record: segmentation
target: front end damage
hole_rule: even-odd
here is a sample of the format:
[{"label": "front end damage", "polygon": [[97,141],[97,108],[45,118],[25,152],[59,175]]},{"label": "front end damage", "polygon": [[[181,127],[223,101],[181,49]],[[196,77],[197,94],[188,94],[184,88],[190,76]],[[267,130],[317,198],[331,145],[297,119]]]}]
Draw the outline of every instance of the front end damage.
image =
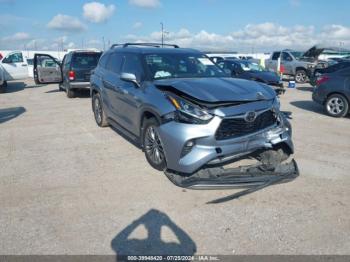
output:
[{"label": "front end damage", "polygon": [[[247,188],[247,190],[231,197],[232,198],[257,190],[272,184],[287,182],[296,178],[300,174],[295,160],[291,158],[294,148],[291,137],[292,133],[291,126],[283,113],[279,111],[279,103],[277,106],[275,101],[264,101],[246,103],[232,107],[225,107],[210,111],[215,115],[209,123],[197,125],[169,121],[159,127],[159,133],[162,139],[168,167],[165,174],[171,182],[180,187],[192,189],[212,189]],[[247,123],[247,112],[256,112],[256,120]],[[225,200],[217,200],[220,202]]]}]

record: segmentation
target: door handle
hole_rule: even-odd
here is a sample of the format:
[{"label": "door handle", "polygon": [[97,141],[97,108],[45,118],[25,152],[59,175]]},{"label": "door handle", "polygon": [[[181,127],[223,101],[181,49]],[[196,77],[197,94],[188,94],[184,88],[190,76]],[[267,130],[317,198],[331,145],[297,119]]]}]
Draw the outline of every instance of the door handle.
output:
[{"label": "door handle", "polygon": [[26,64],[22,64],[23,67],[28,65]]}]

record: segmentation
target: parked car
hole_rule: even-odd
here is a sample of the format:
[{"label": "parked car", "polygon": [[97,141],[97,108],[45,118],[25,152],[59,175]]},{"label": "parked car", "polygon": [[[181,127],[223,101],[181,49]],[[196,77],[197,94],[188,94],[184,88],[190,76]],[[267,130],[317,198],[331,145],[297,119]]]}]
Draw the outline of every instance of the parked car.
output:
[{"label": "parked car", "polygon": [[327,114],[333,117],[342,117],[346,116],[349,112],[350,90],[350,67],[349,67],[331,73],[328,73],[321,75],[317,78],[316,84],[316,88],[314,89],[312,97],[314,101],[324,106],[325,110]]},{"label": "parked car", "polygon": [[298,83],[304,83],[308,81],[308,70],[312,70],[316,67],[319,62],[317,57],[323,52],[324,48],[320,47],[314,46],[305,53],[291,50],[287,50],[277,51],[273,52],[270,58],[265,61],[266,68],[271,71],[277,72],[278,64],[278,60],[281,56],[281,66],[284,70],[283,74],[286,75],[295,77],[295,81]]},{"label": "parked car", "polygon": [[102,53],[98,51],[84,50],[76,50],[68,53],[64,57],[61,64],[53,57],[47,54],[35,54],[34,59],[34,79],[37,84],[48,83],[59,83],[59,90],[61,91],[65,90],[68,98],[73,98],[77,89],[90,89],[90,79],[91,71],[96,67]]},{"label": "parked car", "polygon": [[15,52],[11,52],[2,58],[0,62],[0,78],[1,76],[0,88],[3,92],[7,84],[8,81],[19,80],[24,79],[28,77],[28,65],[26,57],[25,57],[21,51],[13,51]]},{"label": "parked car", "polygon": [[281,80],[280,76],[274,72],[268,71],[262,67],[258,64],[245,60],[225,60],[218,63],[219,67],[220,67],[225,71],[229,73],[232,77],[244,79],[251,80],[267,84],[271,86],[275,89],[276,93],[280,94],[284,92],[283,86],[283,82]]},{"label": "parked car", "polygon": [[267,85],[262,83],[227,77],[226,73],[201,52],[192,49],[172,48],[159,48],[160,44],[130,44],[115,45],[101,56],[98,65],[91,75],[91,85],[92,109],[98,126],[103,127],[110,125],[117,129],[141,146],[150,165],[159,170],[170,170],[177,173],[173,176],[183,176],[187,178],[204,167],[222,165],[228,161],[241,157],[254,157],[260,164],[261,172],[278,172],[276,168],[294,152],[291,134],[291,126],[279,109],[280,104],[273,89]]},{"label": "parked car", "polygon": [[350,61],[341,61],[337,63],[330,66],[326,68],[322,68],[320,69],[318,68],[314,70],[313,75],[310,76],[310,84],[314,86],[316,85],[316,81],[319,76],[323,74],[332,73],[345,68],[350,67]]}]

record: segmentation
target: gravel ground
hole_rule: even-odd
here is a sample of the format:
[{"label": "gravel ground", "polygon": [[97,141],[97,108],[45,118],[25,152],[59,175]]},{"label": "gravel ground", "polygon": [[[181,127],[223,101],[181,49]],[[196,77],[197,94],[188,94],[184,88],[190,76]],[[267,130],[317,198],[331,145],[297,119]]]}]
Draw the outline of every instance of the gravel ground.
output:
[{"label": "gravel ground", "polygon": [[171,184],[163,174],[151,168],[146,161],[141,151],[110,128],[99,129],[94,122],[88,93],[84,92],[74,99],[68,99],[64,93],[58,91],[57,85],[36,86],[29,81],[9,83],[6,93],[0,95],[0,254],[77,254],[154,253],[219,254],[350,254],[350,131],[349,118],[335,119],[324,115],[321,107],[311,101],[311,88],[306,85],[288,91],[281,99],[283,111],[291,111],[296,152],[295,156],[300,168],[301,176],[292,182],[269,187],[255,193],[219,205],[207,205],[208,201],[231,194],[235,190],[209,191],[184,190]]}]

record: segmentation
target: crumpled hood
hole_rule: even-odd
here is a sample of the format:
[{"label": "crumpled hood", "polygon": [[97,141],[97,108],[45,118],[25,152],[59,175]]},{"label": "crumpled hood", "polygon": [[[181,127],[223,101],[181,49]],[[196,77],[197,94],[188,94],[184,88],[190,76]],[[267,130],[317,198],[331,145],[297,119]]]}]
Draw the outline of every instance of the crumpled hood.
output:
[{"label": "crumpled hood", "polygon": [[276,95],[274,90],[268,86],[257,82],[240,79],[226,78],[183,78],[179,79],[167,79],[154,81],[154,84],[159,87],[166,90],[167,87],[171,87],[186,95],[201,101],[212,103],[225,102],[242,102],[246,101],[269,100],[273,99]]},{"label": "crumpled hood", "polygon": [[280,80],[280,78],[276,73],[272,72],[265,71],[259,72],[258,71],[256,72],[252,71],[254,72],[250,72],[251,76],[256,79],[260,79],[267,83],[278,83]]}]

